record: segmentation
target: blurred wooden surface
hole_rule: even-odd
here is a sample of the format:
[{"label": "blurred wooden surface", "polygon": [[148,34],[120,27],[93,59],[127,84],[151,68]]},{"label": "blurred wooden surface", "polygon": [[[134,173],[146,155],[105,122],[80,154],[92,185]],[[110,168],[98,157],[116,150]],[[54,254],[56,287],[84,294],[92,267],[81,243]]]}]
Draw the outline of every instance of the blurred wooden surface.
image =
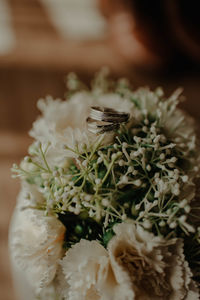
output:
[{"label": "blurred wooden surface", "polygon": [[109,66],[112,72],[116,76],[128,76],[131,80],[135,88],[142,85],[148,85],[153,88],[159,85],[164,87],[168,94],[179,86],[184,86],[184,93],[188,100],[183,106],[186,110],[197,118],[200,118],[199,100],[200,88],[200,78],[199,73],[186,73],[183,69],[176,75],[173,73],[166,75],[151,72],[145,73],[137,70],[127,62],[124,58],[120,56],[109,38],[104,40],[81,42],[69,40],[62,38],[55,29],[49,18],[47,13],[39,0],[8,0],[11,10],[13,27],[16,37],[16,45],[11,52],[4,55],[0,55],[0,128],[6,130],[25,131],[29,130],[38,113],[36,107],[36,103],[39,98],[50,94],[55,97],[63,97],[65,90],[64,79],[67,73],[73,71],[78,73],[82,79],[88,82],[92,75],[103,66]]},{"label": "blurred wooden surface", "polygon": [[93,71],[99,68],[103,65],[108,65],[114,70],[118,71],[125,67],[125,62],[119,55],[111,45],[110,40],[106,40],[83,42],[68,40],[61,37],[52,24],[44,7],[39,0],[9,0],[11,8],[12,21],[16,37],[16,46],[11,52],[6,55],[0,57],[0,66],[13,66],[37,68],[64,70],[82,70]]}]

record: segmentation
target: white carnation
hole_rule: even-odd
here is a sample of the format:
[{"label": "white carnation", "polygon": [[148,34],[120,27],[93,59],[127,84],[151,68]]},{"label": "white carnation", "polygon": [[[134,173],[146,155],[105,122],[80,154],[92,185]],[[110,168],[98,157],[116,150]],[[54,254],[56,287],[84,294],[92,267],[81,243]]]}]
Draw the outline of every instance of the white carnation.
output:
[{"label": "white carnation", "polygon": [[24,198],[26,193],[23,188],[19,196],[20,200],[16,209],[11,227],[10,236],[10,249],[14,262],[23,270],[28,281],[38,294],[42,289],[50,284],[54,278],[56,273],[58,262],[62,255],[62,246],[64,238],[65,228],[59,220],[54,216],[44,216],[44,212],[36,209],[24,208],[24,204],[28,202]]},{"label": "white carnation", "polygon": [[183,252],[183,243],[181,239],[173,239],[168,241],[154,235],[144,230],[141,226],[137,226],[131,223],[123,223],[114,227],[115,236],[111,240],[108,245],[108,250],[113,271],[118,281],[120,281],[125,272],[129,277],[136,296],[132,299],[143,300],[165,300],[176,300],[191,299],[195,300],[199,299],[199,294],[191,278],[192,276],[191,272],[185,261],[185,258]]},{"label": "white carnation", "polygon": [[[38,107],[42,113],[42,117],[37,120],[33,125],[30,135],[40,142],[45,143],[50,142],[51,145],[47,153],[47,159],[54,161],[59,164],[65,158],[69,156],[71,157],[76,156],[76,154],[65,149],[65,145],[74,150],[78,146],[81,153],[85,144],[88,147],[92,145],[97,139],[97,135],[90,133],[87,129],[87,125],[86,120],[89,115],[91,106],[100,106],[109,107],[121,111],[127,112],[133,114],[133,105],[130,101],[126,100],[115,94],[111,94],[99,95],[95,100],[90,92],[81,92],[73,95],[68,101],[54,100],[50,97],[45,100],[39,100]],[[113,134],[107,134],[102,140],[104,144],[108,143],[113,139]]]},{"label": "white carnation", "polygon": [[121,285],[117,282],[111,267],[107,250],[97,242],[93,241],[82,240],[74,246],[67,252],[65,257],[61,263],[65,275],[66,283],[66,287],[69,286],[68,293],[66,293],[65,298],[67,300],[113,300],[113,299],[118,300],[132,300],[134,293],[131,289],[128,281],[126,283],[127,275],[123,283],[121,279]]},{"label": "white carnation", "polygon": [[64,274],[67,281],[70,287],[69,288],[68,296],[66,299],[72,300],[85,299],[90,299],[92,294],[93,299],[99,299],[99,293],[97,289],[97,285],[101,283],[102,279],[104,281],[108,271],[108,255],[106,249],[95,241],[80,240],[82,241],[74,246],[67,252],[65,257],[62,261],[62,265]]},{"label": "white carnation", "polygon": [[182,92],[182,88],[176,89],[169,98],[164,98],[164,94],[161,88],[154,92],[149,90],[149,88],[140,88],[133,92],[133,98],[138,100],[138,103],[140,108],[135,115],[139,121],[141,119],[141,115],[145,115],[149,114],[154,116],[160,126],[163,127],[166,133],[167,137],[178,143],[187,143],[188,150],[193,150],[195,146],[195,127],[194,120],[190,116],[180,109],[176,107],[180,101],[179,99]]}]

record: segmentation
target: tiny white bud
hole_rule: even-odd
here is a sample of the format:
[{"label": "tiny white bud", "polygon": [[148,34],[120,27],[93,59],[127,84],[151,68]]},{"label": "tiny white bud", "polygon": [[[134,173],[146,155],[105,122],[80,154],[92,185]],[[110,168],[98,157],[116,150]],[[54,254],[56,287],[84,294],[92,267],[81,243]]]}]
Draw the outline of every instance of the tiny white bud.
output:
[{"label": "tiny white bud", "polygon": [[123,183],[128,183],[128,176],[124,175],[122,177],[121,175],[120,182]]},{"label": "tiny white bud", "polygon": [[173,186],[177,189],[181,188],[180,187],[179,183],[177,183]]},{"label": "tiny white bud", "polygon": [[139,217],[143,217],[145,213],[146,212],[142,211],[139,213]]},{"label": "tiny white bud", "polygon": [[129,145],[125,142],[123,142],[122,146],[125,148],[129,147],[127,146]]},{"label": "tiny white bud", "polygon": [[154,143],[157,144],[158,143],[160,139],[160,135],[157,135],[154,139]]},{"label": "tiny white bud", "polygon": [[173,163],[175,163],[177,160],[177,158],[175,157],[173,157],[169,160]]},{"label": "tiny white bud", "polygon": [[100,178],[96,178],[95,181],[96,184],[99,185],[101,184],[101,179]]},{"label": "tiny white bud", "polygon": [[88,194],[86,194],[84,198],[86,202],[87,200],[89,202],[91,200],[92,196]]},{"label": "tiny white bud", "polygon": [[135,186],[139,187],[139,185],[140,187],[142,183],[140,179],[138,179],[133,182]]},{"label": "tiny white bud", "polygon": [[94,217],[95,213],[91,210],[89,211],[89,215],[91,218]]},{"label": "tiny white bud", "polygon": [[159,160],[164,160],[165,158],[165,154],[163,153],[161,153],[159,157],[161,159]]},{"label": "tiny white bud", "polygon": [[73,189],[74,190],[70,190],[69,193],[71,196],[75,195],[76,193],[77,192]]},{"label": "tiny white bud", "polygon": [[184,183],[188,181],[188,177],[189,176],[185,175],[183,177],[182,175],[182,180]]},{"label": "tiny white bud", "polygon": [[175,222],[171,222],[169,225],[170,228],[173,229],[177,227],[177,223],[174,221]]},{"label": "tiny white bud", "polygon": [[80,214],[80,208],[75,208],[74,212],[76,215]]},{"label": "tiny white bud", "polygon": [[164,220],[163,220],[159,222],[159,226],[162,227],[164,227],[166,224]]},{"label": "tiny white bud", "polygon": [[180,208],[184,208],[187,204],[188,203],[187,199],[183,199],[180,203],[179,206]]},{"label": "tiny white bud", "polygon": [[84,167],[87,167],[88,162],[86,161],[88,160],[84,160],[82,163],[83,168]]},{"label": "tiny white bud", "polygon": [[180,194],[180,190],[176,188],[173,190],[173,194],[176,196],[178,196]]},{"label": "tiny white bud", "polygon": [[123,221],[126,220],[127,217],[126,214],[123,214],[121,218],[122,218]]},{"label": "tiny white bud", "polygon": [[111,157],[112,160],[115,160],[117,158],[117,154],[115,153],[113,153]]},{"label": "tiny white bud", "polygon": [[125,161],[121,159],[120,159],[118,163],[120,167],[121,166],[124,166],[125,165]]},{"label": "tiny white bud", "polygon": [[147,126],[143,126],[142,130],[146,133],[148,131],[148,127]]},{"label": "tiny white bud", "polygon": [[140,152],[138,151],[134,151],[133,154],[133,158],[139,156]]},{"label": "tiny white bud", "polygon": [[136,204],[135,207],[136,210],[139,210],[140,208],[140,204]]},{"label": "tiny white bud", "polygon": [[133,166],[129,166],[128,169],[128,173],[132,173],[134,170]]},{"label": "tiny white bud", "polygon": [[142,112],[144,115],[147,115],[148,113],[147,109],[143,109]]},{"label": "tiny white bud", "polygon": [[188,213],[192,210],[191,209],[190,205],[186,205],[184,208],[185,212]]},{"label": "tiny white bud", "polygon": [[151,166],[148,164],[146,167],[147,171],[151,171]]},{"label": "tiny white bud", "polygon": [[77,198],[76,196],[72,198],[72,200],[75,204],[78,200],[78,196]]},{"label": "tiny white bud", "polygon": [[74,207],[72,207],[71,204],[68,208],[68,209],[70,212],[74,212]]},{"label": "tiny white bud", "polygon": [[140,143],[141,142],[141,138],[136,136],[133,137],[133,138],[136,143]]},{"label": "tiny white bud", "polygon": [[138,151],[140,154],[144,154],[145,152],[145,148],[140,147],[138,150]]},{"label": "tiny white bud", "polygon": [[138,174],[138,171],[136,170],[135,169],[132,173],[134,176]]},{"label": "tiny white bud", "polygon": [[157,206],[158,204],[158,200],[154,200],[153,202],[153,206]]},{"label": "tiny white bud", "polygon": [[102,198],[102,205],[106,207],[110,206],[109,205],[109,203],[108,199],[104,198],[103,200]]},{"label": "tiny white bud", "polygon": [[171,215],[172,211],[171,209],[168,209],[166,213],[168,214],[166,215]]},{"label": "tiny white bud", "polygon": [[120,151],[119,152],[118,150],[117,155],[119,158],[122,154],[122,152]]},{"label": "tiny white bud", "polygon": [[144,228],[146,229],[150,229],[152,226],[151,222],[149,220],[145,220],[143,223]]},{"label": "tiny white bud", "polygon": [[97,164],[100,164],[103,160],[102,156],[101,158],[100,156],[97,160]]}]

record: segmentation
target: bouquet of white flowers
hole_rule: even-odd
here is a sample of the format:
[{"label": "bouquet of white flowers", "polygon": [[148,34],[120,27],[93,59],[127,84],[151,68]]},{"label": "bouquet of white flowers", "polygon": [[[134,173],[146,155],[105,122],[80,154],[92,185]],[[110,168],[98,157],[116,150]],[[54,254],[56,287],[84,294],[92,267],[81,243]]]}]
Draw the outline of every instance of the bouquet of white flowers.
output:
[{"label": "bouquet of white flowers", "polygon": [[29,289],[26,299],[93,300],[165,300],[198,300],[200,295],[198,287],[200,279],[200,226],[199,217],[200,203],[198,189],[200,158],[195,132],[195,125],[192,119],[177,107],[181,97],[181,89],[176,90],[169,98],[165,97],[162,89],[158,88],[154,91],[142,87],[133,92],[127,80],[123,79],[116,82],[107,78],[107,74],[104,70],[95,77],[90,90],[82,84],[74,74],[70,74],[67,81],[68,91],[65,102],[48,97],[37,104],[43,115],[34,123],[30,134],[36,141],[29,147],[29,156],[26,156],[19,166],[13,165],[14,176],[21,176],[22,186],[10,230],[10,245],[12,262],[21,273]]}]

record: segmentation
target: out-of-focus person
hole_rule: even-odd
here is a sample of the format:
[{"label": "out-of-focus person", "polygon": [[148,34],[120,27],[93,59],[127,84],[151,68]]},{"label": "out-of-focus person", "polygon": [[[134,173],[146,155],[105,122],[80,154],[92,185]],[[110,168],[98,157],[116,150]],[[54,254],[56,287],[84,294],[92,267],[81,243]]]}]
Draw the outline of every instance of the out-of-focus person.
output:
[{"label": "out-of-focus person", "polygon": [[182,60],[200,64],[200,29],[199,6],[198,1],[176,0],[165,0],[161,1],[157,0],[152,1],[144,0],[99,0],[99,4],[103,13],[107,17],[109,24],[110,34],[114,42],[120,53],[135,65],[145,67],[156,67],[166,65],[166,63]]}]

